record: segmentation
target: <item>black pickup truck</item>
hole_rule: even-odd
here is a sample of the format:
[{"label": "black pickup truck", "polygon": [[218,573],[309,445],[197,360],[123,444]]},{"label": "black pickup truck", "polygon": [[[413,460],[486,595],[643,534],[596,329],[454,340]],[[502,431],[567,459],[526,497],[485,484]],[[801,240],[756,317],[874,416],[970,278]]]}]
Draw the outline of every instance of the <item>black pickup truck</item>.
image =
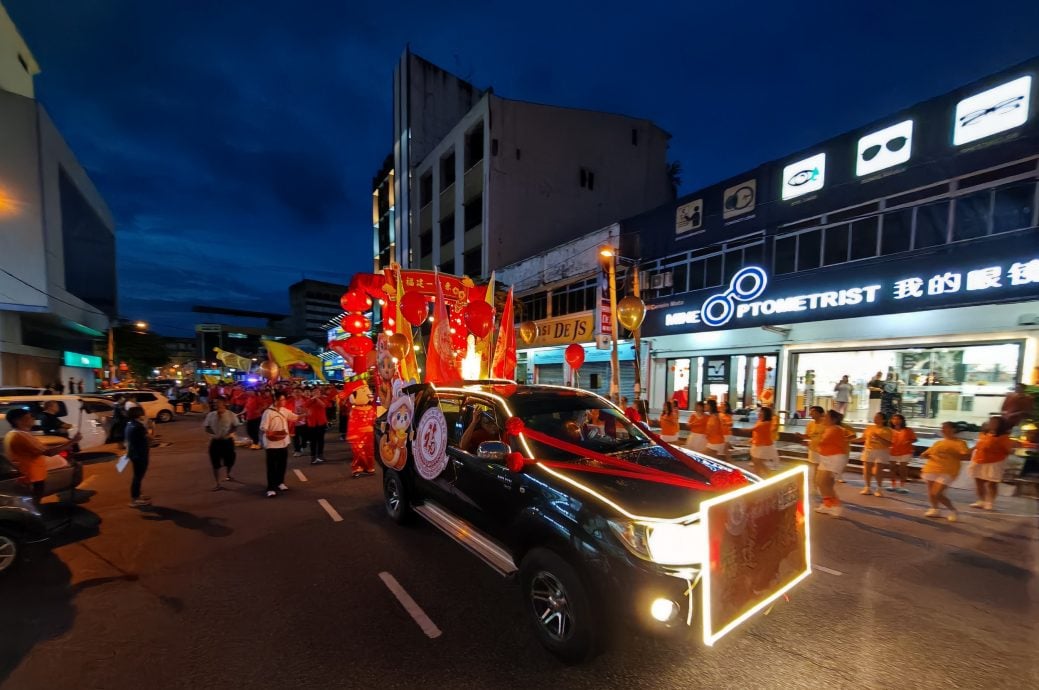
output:
[{"label": "black pickup truck", "polygon": [[403,524],[417,513],[503,575],[518,576],[528,617],[542,644],[565,661],[578,662],[596,654],[611,623],[633,621],[649,632],[699,636],[710,645],[782,595],[810,573],[806,474],[801,467],[764,480],[723,462],[664,444],[644,426],[631,424],[619,409],[602,397],[575,389],[483,380],[444,388],[422,383],[405,388],[376,425],[376,447],[383,467],[385,508],[391,518]]}]

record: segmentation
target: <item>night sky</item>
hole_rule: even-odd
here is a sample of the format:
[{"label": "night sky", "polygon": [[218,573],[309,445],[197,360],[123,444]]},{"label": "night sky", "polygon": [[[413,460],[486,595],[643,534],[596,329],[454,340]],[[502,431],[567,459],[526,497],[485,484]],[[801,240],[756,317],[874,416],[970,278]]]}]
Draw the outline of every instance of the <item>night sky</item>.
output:
[{"label": "night sky", "polygon": [[405,45],[431,61],[504,97],[625,113],[651,119],[673,135],[670,158],[683,164],[683,194],[1033,56],[1038,49],[1039,2],[916,1],[856,3],[825,1],[787,2],[403,2],[228,0],[2,0],[41,65],[36,97],[43,103],[106,199],[117,221],[121,314],[150,321],[160,333],[188,336],[198,318],[189,307],[201,303],[286,312],[288,285],[302,277],[347,282],[352,273],[371,269],[371,179],[391,147],[392,69]]}]

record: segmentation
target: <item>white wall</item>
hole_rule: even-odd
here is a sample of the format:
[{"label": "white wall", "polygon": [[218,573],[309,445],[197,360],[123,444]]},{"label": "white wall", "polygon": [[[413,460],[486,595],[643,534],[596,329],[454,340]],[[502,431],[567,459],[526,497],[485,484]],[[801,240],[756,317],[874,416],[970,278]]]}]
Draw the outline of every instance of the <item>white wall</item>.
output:
[{"label": "white wall", "polygon": [[582,275],[598,269],[599,263],[599,248],[606,244],[617,245],[620,231],[619,225],[615,223],[558,246],[543,253],[498,270],[496,276],[502,284],[511,285],[517,292],[521,292]]},{"label": "white wall", "polygon": [[[29,98],[34,98],[33,76],[39,72],[39,68],[27,46],[1,3],[0,5],[0,90],[8,91]],[[25,66],[21,65],[24,60]]]}]

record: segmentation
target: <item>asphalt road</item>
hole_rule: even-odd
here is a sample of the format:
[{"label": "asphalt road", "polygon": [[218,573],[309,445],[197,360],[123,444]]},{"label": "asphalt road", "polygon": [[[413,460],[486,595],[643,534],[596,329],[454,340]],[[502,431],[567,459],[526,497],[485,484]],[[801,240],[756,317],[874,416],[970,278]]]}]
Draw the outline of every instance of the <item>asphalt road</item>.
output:
[{"label": "asphalt road", "polygon": [[[145,489],[155,503],[148,511],[128,508],[128,477],[117,473],[112,462],[89,464],[79,505],[68,510],[75,521],[51,552],[44,551],[0,583],[0,690],[41,688],[522,687],[964,688],[1039,687],[1037,562],[1039,533],[1035,501],[1005,498],[1001,514],[966,513],[957,525],[922,517],[922,486],[915,484],[911,496],[879,499],[856,495],[844,519],[814,519],[816,573],[767,617],[759,617],[711,648],[634,636],[621,638],[599,658],[583,666],[566,667],[542,650],[523,622],[518,588],[425,523],[402,529],[383,516],[379,478],[349,479],[345,445],[329,434],[328,464],[313,467],[303,458],[290,460],[289,491],[275,499],[264,499],[262,451],[239,450],[238,485],[213,493],[198,414],[159,427],[165,446],[155,449]],[[428,637],[379,576],[389,572],[442,634]],[[851,476],[842,490],[850,500],[857,486]]]}]

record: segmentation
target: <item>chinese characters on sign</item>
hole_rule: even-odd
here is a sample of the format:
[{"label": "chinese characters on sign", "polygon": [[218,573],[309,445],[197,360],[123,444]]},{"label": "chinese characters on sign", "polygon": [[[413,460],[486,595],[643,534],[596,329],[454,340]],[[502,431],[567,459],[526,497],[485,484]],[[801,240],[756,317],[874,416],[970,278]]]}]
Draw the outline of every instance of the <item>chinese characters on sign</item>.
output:
[{"label": "chinese characters on sign", "polygon": [[1015,262],[1004,272],[1001,266],[991,266],[969,271],[965,274],[957,272],[946,272],[935,275],[926,280],[919,277],[912,277],[899,280],[894,283],[894,299],[899,300],[959,292],[961,288],[967,291],[979,291],[1008,286],[1018,286],[1039,283],[1039,258],[1024,262]]}]

